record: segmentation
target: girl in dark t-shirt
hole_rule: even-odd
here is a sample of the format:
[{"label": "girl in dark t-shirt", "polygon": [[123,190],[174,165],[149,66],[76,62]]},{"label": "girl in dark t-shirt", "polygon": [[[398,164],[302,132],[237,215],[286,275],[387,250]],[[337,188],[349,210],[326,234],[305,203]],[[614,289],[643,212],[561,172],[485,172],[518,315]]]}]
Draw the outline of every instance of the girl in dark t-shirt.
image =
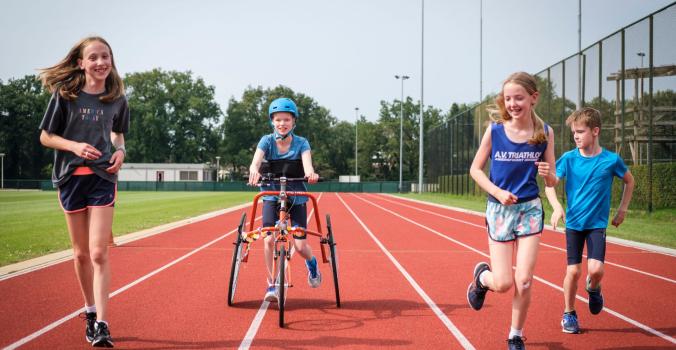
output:
[{"label": "girl in dark t-shirt", "polygon": [[125,160],[124,136],[129,126],[129,111],[122,81],[115,67],[112,50],[106,41],[99,37],[89,37],[79,41],[69,52],[65,58],[55,65],[41,70],[40,77],[44,86],[53,93],[40,127],[41,131],[40,140],[43,145],[55,149],[52,182],[58,189],[60,203],[64,211],[73,248],[76,274],[84,297],[86,322],[86,339],[98,347],[112,347],[113,343],[107,324],[107,306],[109,297],[110,273],[108,254],[108,245],[112,224],[116,189],[117,173]]}]

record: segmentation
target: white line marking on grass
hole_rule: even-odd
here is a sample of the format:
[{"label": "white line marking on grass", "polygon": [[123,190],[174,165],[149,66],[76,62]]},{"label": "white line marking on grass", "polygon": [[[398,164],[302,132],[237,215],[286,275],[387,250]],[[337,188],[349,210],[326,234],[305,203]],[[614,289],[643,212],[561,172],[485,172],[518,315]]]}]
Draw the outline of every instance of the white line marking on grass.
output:
[{"label": "white line marking on grass", "polygon": [[469,341],[452,322],[440,309],[432,299],[412,277],[396,259],[378,239],[363,222],[337,193],[338,198],[347,209],[359,223],[390,260],[427,304],[433,312],[441,321],[446,327],[455,337],[465,349],[475,349]]},{"label": "white line marking on grass", "polygon": [[[468,248],[473,251],[478,253],[483,256],[489,258],[489,255],[451,238],[431,228],[421,224],[401,215],[368,200],[359,197],[355,195],[352,195],[363,201],[381,209],[393,215],[411,223],[424,229],[429,232],[433,233],[438,236]],[[666,340],[676,345],[676,339],[628,317],[606,307],[602,310],[643,330]],[[533,275],[533,278],[559,291],[563,292],[563,288],[537,276]],[[588,304],[588,299],[582,297],[576,294],[577,299],[582,301]]]},{"label": "white line marking on grass", "polygon": [[[269,301],[263,301],[246,334],[239,347],[239,350],[248,350],[250,347],[264,318],[264,317],[269,305]],[[313,216],[315,208],[313,208],[308,216],[306,225],[307,223],[308,225]],[[318,204],[323,194],[322,192],[317,199]]]},{"label": "white line marking on grass", "polygon": [[[169,263],[155,270],[132,282],[118,289],[110,294],[109,297],[112,298],[117,295],[146,280],[151,277],[184,260],[198,252],[208,247],[225,238],[235,232],[236,232],[236,228],[223,235],[213,240]],[[54,322],[31,334],[25,337],[20,339],[4,348],[6,350],[15,349],[46,333],[67,321],[75,317],[82,312],[82,309],[78,309],[70,314]]]},{"label": "white line marking on grass", "polygon": [[[375,197],[382,200],[409,208],[413,209],[447,219],[454,221],[481,228],[485,230],[485,226],[466,221],[423,209],[412,206],[378,196],[369,195],[372,197]],[[676,280],[663,276],[658,275],[623,265],[606,260],[605,264],[614,266],[634,272],[666,281],[672,283],[676,284]],[[541,242],[540,245],[548,247],[557,250],[561,251],[566,252],[566,249],[561,248],[544,243]],[[581,255],[585,258],[587,258],[586,254]]]}]

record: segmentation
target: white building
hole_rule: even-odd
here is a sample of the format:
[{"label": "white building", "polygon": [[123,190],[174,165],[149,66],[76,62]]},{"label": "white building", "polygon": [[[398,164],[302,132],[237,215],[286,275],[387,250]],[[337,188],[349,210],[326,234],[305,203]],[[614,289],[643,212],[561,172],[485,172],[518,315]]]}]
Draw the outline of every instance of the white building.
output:
[{"label": "white building", "polygon": [[118,181],[153,181],[157,182],[192,181],[214,181],[214,177],[215,169],[209,164],[164,163],[124,163],[118,174]]}]

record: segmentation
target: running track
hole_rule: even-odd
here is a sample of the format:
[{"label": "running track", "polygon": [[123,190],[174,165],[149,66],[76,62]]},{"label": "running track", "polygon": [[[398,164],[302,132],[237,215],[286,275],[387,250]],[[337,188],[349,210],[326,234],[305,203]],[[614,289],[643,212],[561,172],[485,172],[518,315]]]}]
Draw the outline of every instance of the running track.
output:
[{"label": "running track", "polygon": [[[241,269],[235,307],[226,304],[233,235],[242,209],[118,246],[111,250],[112,279],[109,323],[117,348],[144,349],[208,349],[212,348],[291,349],[347,348],[486,349],[504,348],[511,313],[511,294],[489,293],[483,309],[477,313],[467,306],[465,294],[475,263],[487,259],[488,244],[481,216],[377,194],[325,193],[318,197],[322,220],[330,212],[338,249],[342,308],[336,308],[329,264],[320,264],[325,280],[319,289],[308,288],[301,259],[292,259],[294,287],[289,289],[285,330],[277,327],[277,306],[261,302],[265,287],[261,242],[253,246],[249,262]],[[559,324],[563,305],[561,286],[565,271],[565,240],[563,234],[545,231],[535,273],[534,293],[525,331],[528,349],[645,349],[676,348],[676,257],[609,243],[604,290],[606,309],[594,317],[588,312],[583,285],[578,292],[578,314],[585,333],[578,335],[562,334]],[[0,280],[0,344],[1,348],[52,349],[92,348],[84,341],[84,321],[76,317],[83,304],[70,261]],[[317,240],[310,240],[315,254],[319,254]]]}]

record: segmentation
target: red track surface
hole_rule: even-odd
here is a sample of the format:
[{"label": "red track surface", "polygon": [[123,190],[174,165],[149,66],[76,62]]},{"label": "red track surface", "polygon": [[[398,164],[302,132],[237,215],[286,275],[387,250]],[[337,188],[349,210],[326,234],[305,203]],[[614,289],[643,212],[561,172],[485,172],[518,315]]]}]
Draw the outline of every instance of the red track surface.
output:
[{"label": "red track surface", "polygon": [[[233,212],[171,230],[111,249],[113,279],[109,322],[117,348],[154,349],[239,348],[248,333],[252,348],[316,349],[325,348],[392,348],[441,349],[471,347],[482,349],[504,348],[510,320],[511,294],[488,294],[485,306],[479,313],[468,308],[465,294],[475,263],[487,259],[488,246],[482,217],[381,195],[324,193],[319,200],[322,222],[330,212],[338,249],[342,308],[336,308],[329,263],[320,265],[324,282],[318,290],[308,287],[302,259],[295,257],[292,261],[294,287],[288,290],[286,328],[279,329],[276,304],[260,312],[265,283],[261,241],[254,244],[249,262],[241,268],[234,308],[226,305],[233,236],[241,211]],[[562,334],[559,324],[563,306],[561,286],[565,271],[565,238],[562,234],[545,231],[535,275],[533,298],[525,330],[528,349],[651,349],[676,347],[676,257],[608,244],[604,289],[607,310],[593,317],[580,299],[576,307],[584,333],[577,335]],[[71,315],[83,307],[71,261],[0,281],[0,346],[6,347],[21,341],[25,349],[90,348],[84,339],[84,321]],[[319,256],[319,241],[311,239],[313,250]],[[264,315],[258,329],[254,320],[258,313]],[[587,298],[582,285],[577,295]],[[42,333],[49,324],[55,327]]]}]

